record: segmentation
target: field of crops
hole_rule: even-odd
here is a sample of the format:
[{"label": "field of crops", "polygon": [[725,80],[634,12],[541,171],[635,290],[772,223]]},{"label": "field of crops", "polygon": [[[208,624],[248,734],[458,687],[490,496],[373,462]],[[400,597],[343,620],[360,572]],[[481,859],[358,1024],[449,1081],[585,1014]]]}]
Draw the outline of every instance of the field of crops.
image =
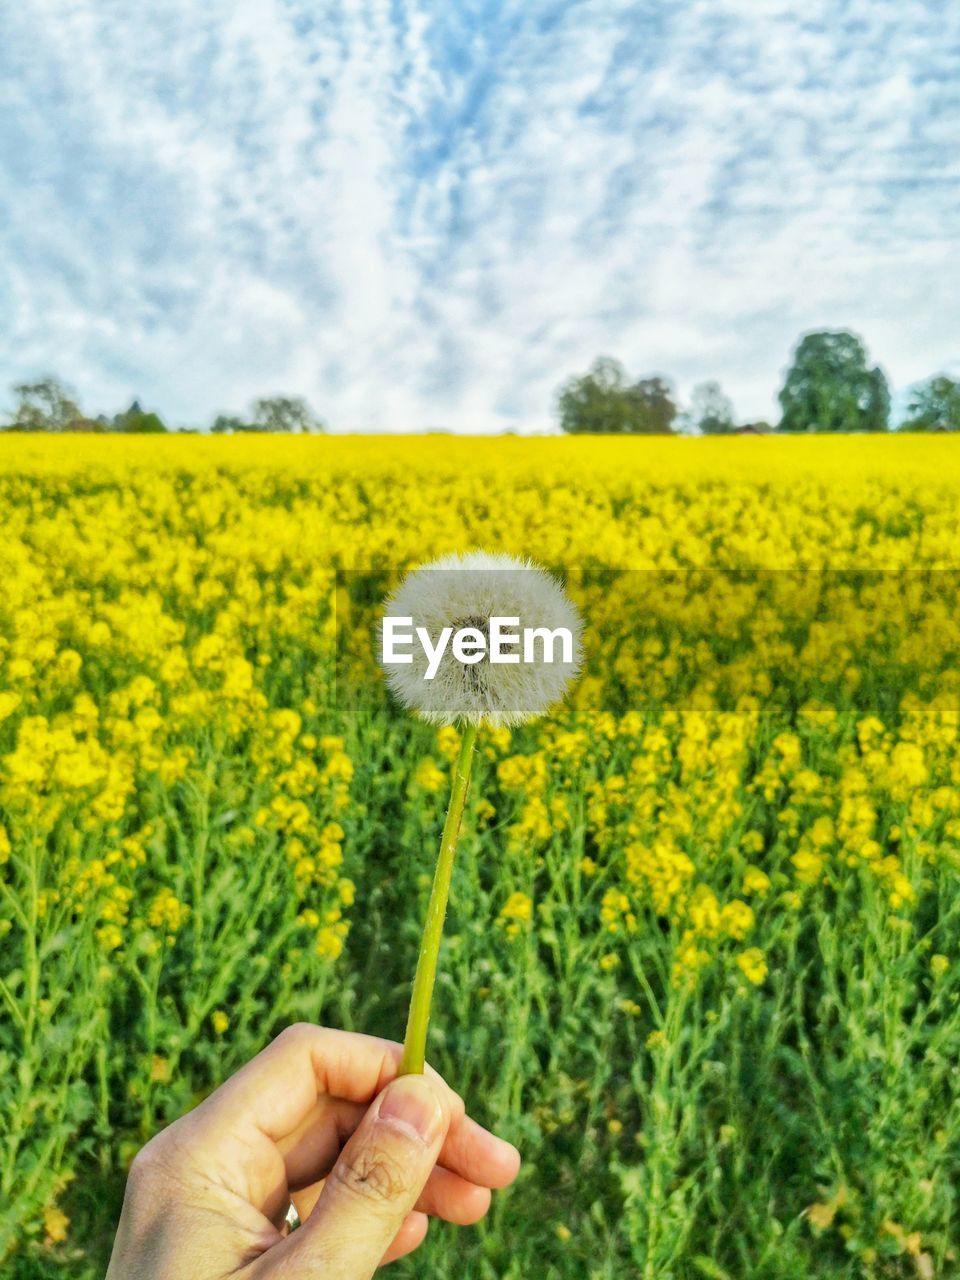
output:
[{"label": "field of crops", "polygon": [[369,622],[400,571],[455,548],[526,554],[562,572],[586,619],[586,670],[563,708],[520,731],[482,731],[441,960],[429,1055],[478,1115],[520,1146],[525,1169],[478,1228],[432,1227],[427,1244],[394,1272],[434,1280],[922,1277],[955,1275],[960,1132],[960,443],[944,437],[682,440],[39,438],[0,438],[0,1266],[11,1279],[102,1276],[128,1161],[147,1136],[192,1105],[289,1021],[305,1018],[400,1038],[457,732],[426,727],[388,704],[371,657]]}]

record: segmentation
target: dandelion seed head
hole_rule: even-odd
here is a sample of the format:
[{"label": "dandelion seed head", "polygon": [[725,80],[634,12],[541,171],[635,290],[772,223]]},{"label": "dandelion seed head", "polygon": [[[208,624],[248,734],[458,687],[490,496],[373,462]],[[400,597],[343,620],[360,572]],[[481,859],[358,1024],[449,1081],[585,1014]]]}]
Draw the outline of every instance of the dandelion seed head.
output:
[{"label": "dandelion seed head", "polygon": [[[478,629],[487,641],[488,651],[478,663],[463,664],[447,645],[433,679],[425,679],[429,660],[421,644],[412,645],[412,662],[406,665],[384,664],[387,684],[399,701],[431,723],[486,722],[495,726],[514,725],[541,715],[560,700],[579,669],[582,628],[580,616],[560,583],[540,566],[506,555],[475,552],[464,555],[451,554],[410,573],[384,607],[384,616],[411,617],[413,628],[423,627],[435,644],[444,629]],[[544,644],[537,643],[534,662],[491,663],[489,652],[489,620],[494,617],[519,619],[519,624],[504,629],[522,637],[525,629],[568,630],[572,638],[572,654],[564,654],[559,642],[553,646],[553,661],[544,661]],[[511,648],[523,658],[522,644]]]}]

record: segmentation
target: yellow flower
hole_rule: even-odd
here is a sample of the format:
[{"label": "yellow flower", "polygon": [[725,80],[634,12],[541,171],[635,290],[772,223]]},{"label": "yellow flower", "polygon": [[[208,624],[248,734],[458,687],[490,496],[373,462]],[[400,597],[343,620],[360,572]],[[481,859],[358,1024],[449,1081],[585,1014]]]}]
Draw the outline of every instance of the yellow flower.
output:
[{"label": "yellow flower", "polygon": [[315,950],[318,956],[331,960],[337,959],[343,951],[344,939],[347,929],[346,922],[325,925],[318,930]]},{"label": "yellow flower", "polygon": [[614,934],[624,932],[631,934],[635,932],[637,927],[636,917],[630,909],[630,901],[626,894],[620,890],[611,888],[604,893],[600,910],[600,918],[606,932]]},{"label": "yellow flower", "polygon": [[413,781],[416,786],[429,793],[435,793],[442,789],[447,783],[447,775],[438,767],[433,759],[428,757],[421,761],[414,773]]},{"label": "yellow flower", "polygon": [[520,891],[514,891],[509,896],[499,912],[497,924],[504,929],[508,937],[514,938],[531,923],[533,911],[533,902],[528,895]]},{"label": "yellow flower", "polygon": [[531,898],[526,894],[520,891],[513,891],[500,910],[499,916],[501,920],[511,920],[526,923],[531,920],[533,905]]},{"label": "yellow flower", "polygon": [[167,1082],[170,1078],[170,1066],[168,1061],[164,1058],[158,1055],[153,1055],[151,1061],[150,1078],[152,1082]]},{"label": "yellow flower", "polygon": [[751,866],[745,871],[743,880],[742,891],[745,895],[755,894],[760,897],[765,897],[770,888],[770,878],[759,868]]},{"label": "yellow flower", "polygon": [[222,1010],[215,1010],[211,1015],[211,1023],[216,1034],[220,1035],[224,1034],[229,1027],[230,1023],[228,1015]]},{"label": "yellow flower", "polygon": [[108,924],[96,929],[96,935],[97,939],[102,949],[106,951],[110,951],[118,949],[123,944],[123,935],[121,930],[116,924]]},{"label": "yellow flower", "polygon": [[12,691],[0,691],[0,722],[8,718],[18,708],[22,701],[21,695]]},{"label": "yellow flower", "polygon": [[945,955],[937,953],[931,956],[930,963],[930,968],[934,977],[937,978],[944,976],[950,969],[950,959]]},{"label": "yellow flower", "polygon": [[354,904],[356,890],[354,882],[348,878],[342,878],[337,883],[337,889],[342,905],[348,907]]},{"label": "yellow flower", "polygon": [[734,899],[722,907],[720,915],[720,929],[728,936],[736,940],[742,940],[753,927],[754,917],[752,909],[745,903],[738,899]]},{"label": "yellow flower", "polygon": [[171,936],[177,932],[189,915],[189,907],[178,900],[171,890],[164,888],[155,895],[147,910],[147,922],[152,927],[162,929]]},{"label": "yellow flower", "polygon": [[821,856],[808,849],[801,849],[793,856],[791,860],[796,870],[797,878],[801,883],[808,885],[816,884],[822,876],[826,860]]},{"label": "yellow flower", "polygon": [[837,1206],[833,1203],[815,1203],[806,1209],[806,1216],[813,1227],[820,1231],[827,1230],[833,1223],[836,1213]]},{"label": "yellow flower", "polygon": [[52,1244],[61,1243],[66,1240],[70,1223],[69,1217],[56,1205],[46,1206],[43,1212],[43,1223],[47,1238]]},{"label": "yellow flower", "polygon": [[753,984],[758,985],[762,983],[767,975],[768,969],[763,951],[756,947],[750,947],[736,957],[736,963],[747,979]]},{"label": "yellow flower", "polygon": [[453,725],[440,727],[436,734],[437,747],[441,755],[451,764],[456,760],[460,750],[460,734]]}]

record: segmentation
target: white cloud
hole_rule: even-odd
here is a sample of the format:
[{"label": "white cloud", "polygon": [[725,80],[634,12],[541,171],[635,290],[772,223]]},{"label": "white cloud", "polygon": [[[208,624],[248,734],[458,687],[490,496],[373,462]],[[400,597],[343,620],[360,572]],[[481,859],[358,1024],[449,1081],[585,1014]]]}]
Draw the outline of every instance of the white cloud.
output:
[{"label": "white cloud", "polygon": [[88,409],[114,409],[136,393],[178,422],[199,422],[274,389],[304,393],[339,428],[542,428],[558,382],[603,351],[619,356],[634,373],[671,373],[684,393],[701,378],[720,377],[744,416],[768,415],[792,341],[808,327],[849,325],[865,333],[872,354],[901,386],[960,359],[960,321],[951,284],[958,234],[960,13],[929,0],[815,0],[803,8],[778,0],[694,0],[684,5],[626,0],[513,0],[495,8],[372,0],[217,0],[128,6],[114,0],[29,0],[9,12],[0,59],[0,95],[9,125],[0,144],[0,298],[0,377],[10,381],[53,368],[77,386]]}]

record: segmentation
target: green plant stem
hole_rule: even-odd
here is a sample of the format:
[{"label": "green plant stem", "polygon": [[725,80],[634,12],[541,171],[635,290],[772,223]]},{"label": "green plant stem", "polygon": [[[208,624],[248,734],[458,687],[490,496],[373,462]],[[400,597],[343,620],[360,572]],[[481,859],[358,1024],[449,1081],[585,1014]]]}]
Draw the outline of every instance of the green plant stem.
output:
[{"label": "green plant stem", "polygon": [[452,875],[455,854],[467,791],[477,730],[476,725],[467,723],[463,726],[460,750],[453,777],[449,805],[443,831],[427,912],[413,987],[400,1069],[400,1074],[422,1074],[424,1069],[427,1031],[443,927]]}]

